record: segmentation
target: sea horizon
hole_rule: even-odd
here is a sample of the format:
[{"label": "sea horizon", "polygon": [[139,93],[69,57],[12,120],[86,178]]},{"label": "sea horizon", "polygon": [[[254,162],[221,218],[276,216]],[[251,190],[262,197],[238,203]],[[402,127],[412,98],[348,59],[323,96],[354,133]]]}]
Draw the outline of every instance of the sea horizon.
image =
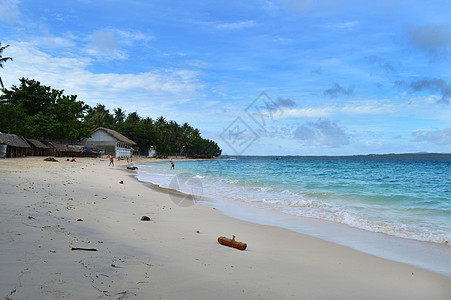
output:
[{"label": "sea horizon", "polygon": [[436,159],[451,159],[451,153],[445,152],[441,153],[431,152],[408,152],[404,153],[385,153],[375,154],[371,153],[367,154],[360,154],[338,155],[275,155],[271,154],[265,155],[233,155],[223,154],[216,158],[241,157],[275,157],[273,158],[282,157],[305,158],[360,158],[358,157],[367,158],[413,158]]}]

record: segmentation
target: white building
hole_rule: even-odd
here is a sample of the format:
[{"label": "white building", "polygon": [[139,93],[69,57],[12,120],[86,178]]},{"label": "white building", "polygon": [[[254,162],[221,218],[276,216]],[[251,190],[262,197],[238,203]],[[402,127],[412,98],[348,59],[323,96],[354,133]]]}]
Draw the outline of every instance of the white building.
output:
[{"label": "white building", "polygon": [[111,154],[115,157],[119,157],[124,158],[132,156],[132,146],[137,144],[135,142],[129,139],[123,135],[111,129],[100,127],[92,131],[92,136],[84,140],[85,147],[94,151],[100,151],[102,155],[109,155]]}]

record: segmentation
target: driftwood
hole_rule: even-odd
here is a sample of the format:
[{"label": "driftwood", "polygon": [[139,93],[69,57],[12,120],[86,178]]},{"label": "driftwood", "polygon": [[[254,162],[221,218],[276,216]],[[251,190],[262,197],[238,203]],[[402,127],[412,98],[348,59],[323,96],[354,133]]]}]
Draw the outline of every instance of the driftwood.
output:
[{"label": "driftwood", "polygon": [[72,247],[72,250],[76,250],[89,251],[98,251],[97,249],[93,248],[86,248]]},{"label": "driftwood", "polygon": [[247,248],[247,244],[242,242],[239,242],[235,240],[235,236],[234,234],[232,239],[225,237],[221,236],[218,238],[218,242],[223,245],[235,248],[240,250],[244,250]]}]

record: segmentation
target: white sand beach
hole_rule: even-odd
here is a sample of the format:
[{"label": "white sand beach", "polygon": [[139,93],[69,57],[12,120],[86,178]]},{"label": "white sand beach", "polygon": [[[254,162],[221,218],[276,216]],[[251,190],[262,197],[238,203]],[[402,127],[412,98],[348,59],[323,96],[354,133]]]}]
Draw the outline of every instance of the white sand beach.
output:
[{"label": "white sand beach", "polygon": [[[125,171],[126,161],[118,162],[115,167],[108,167],[108,160],[79,158],[73,163],[57,157],[58,162],[46,162],[43,157],[0,159],[0,296],[4,299],[269,299],[449,299],[451,294],[451,278],[408,265],[378,258],[349,248],[281,228],[259,225],[227,217],[217,210],[196,204],[189,206],[178,206],[168,194],[152,189],[136,180],[130,172]],[[232,236],[248,245],[245,251],[223,246],[217,242],[218,236]],[[141,216],[148,216],[152,221],[141,221]]]}]

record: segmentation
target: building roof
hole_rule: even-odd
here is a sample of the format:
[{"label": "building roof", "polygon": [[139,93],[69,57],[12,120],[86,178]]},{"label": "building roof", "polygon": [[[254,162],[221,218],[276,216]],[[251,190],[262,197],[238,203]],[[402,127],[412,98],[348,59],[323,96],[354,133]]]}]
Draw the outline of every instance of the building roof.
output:
[{"label": "building roof", "polygon": [[49,148],[53,148],[57,150],[58,151],[63,151],[61,152],[68,151],[69,151],[69,149],[67,145],[62,144],[58,144],[50,142],[48,142]]},{"label": "building roof", "polygon": [[41,142],[35,139],[26,139],[30,145],[31,145],[37,148],[43,148],[45,149],[50,148]]},{"label": "building roof", "polygon": [[82,152],[84,151],[84,147],[80,145],[76,145],[58,144],[49,142],[48,145],[53,148],[60,152]]},{"label": "building roof", "polygon": [[68,145],[68,147],[69,151],[74,152],[82,152],[84,151],[84,147],[79,145]]},{"label": "building roof", "polygon": [[118,140],[127,144],[136,145],[136,143],[123,135],[114,130],[101,127],[99,127],[93,131],[93,133],[97,131],[102,130],[106,132]]},{"label": "building roof", "polygon": [[30,146],[25,139],[21,136],[16,135],[14,134],[10,134],[0,133],[0,144],[3,144],[15,147],[29,148]]}]

